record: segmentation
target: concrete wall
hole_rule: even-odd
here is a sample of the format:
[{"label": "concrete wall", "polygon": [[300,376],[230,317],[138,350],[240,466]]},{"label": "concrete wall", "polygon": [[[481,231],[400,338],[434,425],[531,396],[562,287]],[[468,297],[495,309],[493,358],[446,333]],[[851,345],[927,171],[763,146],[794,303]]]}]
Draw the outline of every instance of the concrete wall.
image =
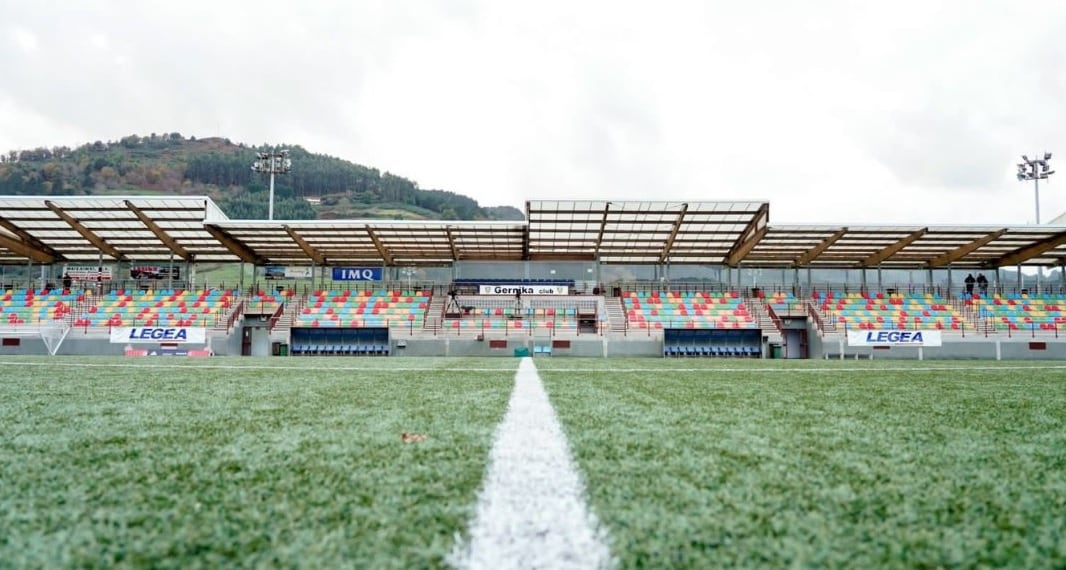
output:
[{"label": "concrete wall", "polygon": [[[1023,338],[1001,339],[977,337],[962,339],[945,339],[944,346],[935,348],[897,347],[882,349],[843,346],[843,353],[837,338],[824,339],[811,330],[808,339],[811,359],[833,358],[888,359],[943,359],[1066,360],[1066,338]],[[489,340],[479,341],[475,337],[395,338],[391,344],[391,354],[398,356],[444,356],[513,357],[515,348],[527,348],[532,355],[534,345],[550,344],[550,339],[515,336],[507,339],[507,348],[490,348]],[[662,357],[662,340],[652,337],[612,338],[590,335],[570,339],[569,349],[553,348],[552,357]],[[72,330],[59,349],[57,355],[122,355],[126,345],[110,343],[107,338],[87,337]],[[211,349],[218,355],[241,355],[242,330],[239,326],[228,337],[214,336],[209,338]],[[20,347],[0,346],[0,356],[27,354],[48,354],[45,344],[39,336],[20,337]],[[277,336],[270,338],[263,327],[249,330],[253,343],[253,354],[269,355],[271,342],[288,340]],[[1035,350],[1029,346],[1032,340],[1045,343],[1047,350]],[[151,349],[157,345],[145,344],[138,347]],[[198,344],[187,348],[202,348]]]},{"label": "concrete wall", "polygon": [[[507,339],[507,348],[490,348],[489,340],[481,341],[472,338],[400,339],[407,345],[400,348],[398,340],[392,340],[391,353],[398,356],[448,356],[513,357],[515,348],[526,348],[533,354],[535,345],[545,345],[551,342],[543,339],[532,340],[528,337],[516,337]],[[586,339],[570,339],[570,348],[552,348],[552,357],[590,357],[601,358],[605,356],[620,357],[634,357],[641,356],[662,357],[662,341],[652,340],[642,340],[638,341],[624,340],[605,341],[602,337],[590,337]]]}]

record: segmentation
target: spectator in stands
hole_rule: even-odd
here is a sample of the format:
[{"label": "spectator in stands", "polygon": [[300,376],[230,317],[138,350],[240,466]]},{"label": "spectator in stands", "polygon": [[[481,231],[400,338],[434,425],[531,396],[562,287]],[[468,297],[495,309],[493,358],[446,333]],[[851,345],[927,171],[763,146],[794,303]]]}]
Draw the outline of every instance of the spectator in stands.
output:
[{"label": "spectator in stands", "polygon": [[65,272],[62,277],[62,281],[63,287],[65,291],[69,291],[72,286],[72,279],[69,274]]},{"label": "spectator in stands", "polygon": [[971,272],[967,276],[964,281],[965,285],[965,290],[967,294],[972,296],[974,289],[975,279]]},{"label": "spectator in stands", "polygon": [[985,296],[987,294],[988,284],[988,279],[980,272],[976,279],[976,284],[977,282],[979,292],[981,296]]}]

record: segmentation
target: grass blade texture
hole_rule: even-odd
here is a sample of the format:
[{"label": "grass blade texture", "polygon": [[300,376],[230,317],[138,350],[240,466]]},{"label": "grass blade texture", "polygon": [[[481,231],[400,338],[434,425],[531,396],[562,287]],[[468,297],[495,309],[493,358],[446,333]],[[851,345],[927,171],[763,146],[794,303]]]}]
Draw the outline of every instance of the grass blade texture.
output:
[{"label": "grass blade texture", "polygon": [[980,567],[1047,568],[1066,566],[1066,378],[1062,364],[835,362],[712,362],[685,360],[544,361],[537,363],[586,479],[592,507],[610,532],[613,551],[623,568],[698,568],[721,567],[961,568]]},{"label": "grass blade texture", "polygon": [[[286,359],[214,358],[210,360],[82,358],[43,359],[5,358],[0,369],[0,567],[95,567],[218,568],[224,567],[395,568],[440,567],[471,514],[495,428],[506,409],[516,362],[509,359],[489,363],[459,359]],[[400,442],[404,431],[426,435],[426,441]]]}]

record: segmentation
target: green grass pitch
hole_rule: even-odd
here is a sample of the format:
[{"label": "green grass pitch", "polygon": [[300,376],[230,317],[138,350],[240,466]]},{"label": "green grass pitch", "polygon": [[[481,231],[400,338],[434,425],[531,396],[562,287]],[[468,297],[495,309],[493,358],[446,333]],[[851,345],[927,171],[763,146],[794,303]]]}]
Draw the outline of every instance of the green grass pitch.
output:
[{"label": "green grass pitch", "polygon": [[707,366],[691,360],[576,362],[555,359],[539,368],[586,479],[591,505],[609,530],[612,546],[623,567],[882,568],[1049,568],[1066,566],[1066,365],[1037,363],[805,362],[736,361]]},{"label": "green grass pitch", "polygon": [[[397,568],[441,567],[471,517],[496,427],[506,411],[516,359],[341,358],[267,358],[157,359],[4,357],[0,371],[0,567],[216,567]],[[811,362],[537,358],[536,362],[587,485],[590,504],[606,530],[620,567],[900,567],[1063,567],[1066,554],[1066,368],[1054,363],[924,362]],[[403,431],[424,433],[426,442],[403,444]]]}]

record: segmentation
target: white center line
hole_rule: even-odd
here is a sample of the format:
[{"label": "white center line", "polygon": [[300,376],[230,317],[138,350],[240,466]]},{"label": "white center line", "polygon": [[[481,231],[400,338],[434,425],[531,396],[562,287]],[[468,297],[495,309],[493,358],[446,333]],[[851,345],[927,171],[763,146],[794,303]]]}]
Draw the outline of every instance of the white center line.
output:
[{"label": "white center line", "polygon": [[466,569],[549,568],[599,569],[613,566],[605,534],[586,504],[583,482],[572,460],[563,431],[531,358],[522,358],[507,412],[496,432],[487,470],[467,541],[458,545],[451,561],[455,567]]}]

